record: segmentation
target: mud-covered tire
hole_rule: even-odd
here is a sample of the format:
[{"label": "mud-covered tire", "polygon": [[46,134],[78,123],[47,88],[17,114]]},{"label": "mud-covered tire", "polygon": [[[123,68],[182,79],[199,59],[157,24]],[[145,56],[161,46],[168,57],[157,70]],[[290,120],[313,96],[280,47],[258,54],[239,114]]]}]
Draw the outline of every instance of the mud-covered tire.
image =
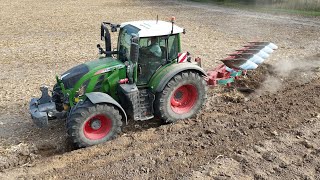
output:
[{"label": "mud-covered tire", "polygon": [[71,111],[68,117],[67,122],[67,131],[70,138],[73,143],[78,147],[85,147],[94,145],[102,143],[112,139],[116,137],[121,131],[122,121],[122,117],[120,114],[118,109],[112,105],[108,104],[92,104],[89,100],[84,102],[78,102],[81,104],[77,104],[76,108]]},{"label": "mud-covered tire", "polygon": [[155,106],[155,111],[156,115],[162,119],[166,123],[171,123],[181,119],[186,119],[191,117],[198,113],[202,106],[205,102],[207,97],[207,86],[205,81],[199,73],[191,71],[186,71],[177,74],[169,81],[165,87],[162,92],[161,92],[156,95]]}]

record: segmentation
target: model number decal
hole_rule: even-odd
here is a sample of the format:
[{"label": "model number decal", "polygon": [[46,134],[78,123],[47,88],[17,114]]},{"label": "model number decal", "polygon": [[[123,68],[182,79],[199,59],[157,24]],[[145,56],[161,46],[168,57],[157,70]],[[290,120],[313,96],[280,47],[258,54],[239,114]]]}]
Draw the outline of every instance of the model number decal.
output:
[{"label": "model number decal", "polygon": [[109,72],[116,69],[120,69],[124,67],[124,65],[118,65],[116,66],[110,67],[103,69],[100,70],[95,73],[95,75],[102,74],[108,72]]}]

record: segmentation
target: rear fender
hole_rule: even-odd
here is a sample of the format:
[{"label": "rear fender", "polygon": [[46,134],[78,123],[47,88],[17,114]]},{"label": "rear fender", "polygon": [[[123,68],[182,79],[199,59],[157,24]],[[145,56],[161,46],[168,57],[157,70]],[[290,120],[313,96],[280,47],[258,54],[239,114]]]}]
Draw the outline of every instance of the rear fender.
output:
[{"label": "rear fender", "polygon": [[92,93],[87,93],[85,94],[88,99],[94,104],[104,103],[111,104],[119,108],[120,112],[123,116],[125,118],[126,124],[128,123],[127,116],[124,110],[118,102],[114,100],[111,96],[105,93],[99,92],[90,92]]},{"label": "rear fender", "polygon": [[206,76],[206,72],[200,67],[194,64],[188,63],[181,63],[177,64],[172,64],[161,69],[152,77],[150,82],[149,85],[149,86],[155,94],[156,93],[161,92],[165,87],[168,82],[177,74],[184,71],[195,71],[199,73],[201,75]]}]

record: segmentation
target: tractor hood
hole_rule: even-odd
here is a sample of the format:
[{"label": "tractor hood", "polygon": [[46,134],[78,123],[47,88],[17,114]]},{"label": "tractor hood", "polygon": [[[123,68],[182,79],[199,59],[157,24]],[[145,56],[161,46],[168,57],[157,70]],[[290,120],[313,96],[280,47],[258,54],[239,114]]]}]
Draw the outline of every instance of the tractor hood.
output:
[{"label": "tractor hood", "polygon": [[73,87],[80,78],[89,72],[89,67],[85,64],[80,64],[70,69],[61,75],[61,79],[66,89],[69,89]]},{"label": "tractor hood", "polygon": [[76,66],[70,69],[61,75],[61,80],[63,83],[66,89],[68,89],[73,88],[76,83],[86,74],[90,72],[92,70],[100,66],[101,66],[101,68],[111,67],[117,65],[122,62],[120,62],[110,57],[106,57],[108,58],[102,58],[84,63]]}]

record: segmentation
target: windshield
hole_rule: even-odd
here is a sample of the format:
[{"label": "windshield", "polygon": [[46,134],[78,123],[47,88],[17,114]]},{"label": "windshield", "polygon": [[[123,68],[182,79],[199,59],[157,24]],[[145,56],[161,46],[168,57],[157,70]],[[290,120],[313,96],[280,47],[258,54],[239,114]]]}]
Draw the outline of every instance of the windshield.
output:
[{"label": "windshield", "polygon": [[[150,58],[155,57],[159,58],[159,62],[162,59],[167,60],[167,51],[168,53],[168,60],[170,61],[177,58],[179,51],[179,37],[176,33],[176,35],[157,37],[150,37],[140,38],[139,44],[141,52],[140,51],[140,56],[147,56],[144,58]],[[146,52],[145,51],[145,50],[150,50]]]},{"label": "windshield", "polygon": [[120,29],[120,30],[118,42],[118,54],[119,60],[121,60],[123,62],[130,60],[130,48],[131,44],[132,34],[137,34],[139,30],[131,25],[127,25]]}]

